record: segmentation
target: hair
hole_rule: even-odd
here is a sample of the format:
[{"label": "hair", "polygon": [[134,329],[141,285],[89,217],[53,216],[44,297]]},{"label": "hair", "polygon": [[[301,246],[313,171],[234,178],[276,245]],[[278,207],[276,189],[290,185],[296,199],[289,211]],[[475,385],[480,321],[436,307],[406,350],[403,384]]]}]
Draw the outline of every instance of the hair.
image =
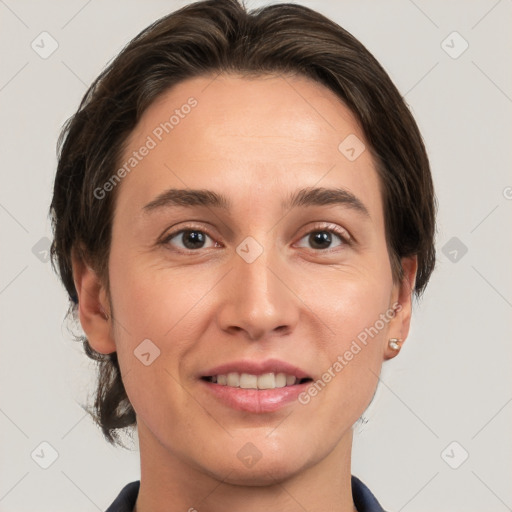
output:
[{"label": "hair", "polygon": [[[148,107],[161,95],[178,83],[190,78],[221,73],[255,77],[276,74],[298,75],[309,78],[331,90],[356,115],[376,164],[383,202],[387,246],[394,280],[402,280],[404,275],[400,261],[402,257],[417,256],[418,265],[414,291],[418,298],[426,286],[435,264],[435,218],[437,206],[427,154],[417,125],[404,100],[385,71],[368,50],[346,30],[314,10],[296,4],[276,4],[250,11],[237,0],[206,0],[190,4],[156,21],[137,35],[97,77],[86,92],[76,113],[64,124],[57,143],[58,162],[50,211],[54,236],[51,248],[52,267],[58,272],[70,298],[70,305],[66,316],[77,315],[78,298],[73,279],[72,257],[74,253],[93,268],[104,285],[110,301],[108,264],[116,189],[100,200],[94,194],[114,173],[121,158],[127,139]],[[111,444],[120,444],[116,430],[136,425],[136,416],[124,388],[116,352],[105,355],[94,350],[85,336],[80,336],[86,354],[98,363],[98,381],[93,411],[88,411]]]}]

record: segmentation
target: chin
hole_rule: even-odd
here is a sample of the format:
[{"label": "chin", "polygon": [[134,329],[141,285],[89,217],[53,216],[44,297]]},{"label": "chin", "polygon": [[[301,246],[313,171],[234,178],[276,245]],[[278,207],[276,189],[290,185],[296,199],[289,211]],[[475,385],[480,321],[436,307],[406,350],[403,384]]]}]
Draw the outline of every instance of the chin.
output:
[{"label": "chin", "polygon": [[280,450],[275,447],[267,450],[263,449],[258,453],[254,452],[251,461],[251,449],[248,448],[240,454],[236,450],[231,457],[226,450],[217,460],[211,460],[202,468],[216,479],[223,481],[232,485],[256,487],[282,483],[299,473],[315,462],[308,461],[305,452],[295,446],[292,448],[283,446]]},{"label": "chin", "polygon": [[272,461],[265,463],[261,462],[251,468],[232,467],[228,468],[229,476],[223,479],[224,482],[233,485],[255,487],[262,487],[277,484],[281,484],[295,475],[300,472],[303,468],[288,461],[283,461],[282,458],[276,467],[277,461]]}]

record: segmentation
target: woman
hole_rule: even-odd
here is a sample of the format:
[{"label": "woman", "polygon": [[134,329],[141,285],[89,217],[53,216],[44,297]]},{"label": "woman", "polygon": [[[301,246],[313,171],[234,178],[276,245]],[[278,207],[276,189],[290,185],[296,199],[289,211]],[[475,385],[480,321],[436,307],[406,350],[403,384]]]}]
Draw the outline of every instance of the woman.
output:
[{"label": "woman", "polygon": [[416,123],[387,74],[367,50],[345,30],[311,9],[291,4],[274,5],[249,14],[236,0],[196,2],[159,20],[138,35],[98,77],[63,130],[51,211],[54,227],[52,258],[83,326],[85,352],[101,364],[94,417],[109,442],[118,442],[115,430],[136,425],[140,444],[141,480],[127,484],[107,512],[244,510],[381,511],[382,507],[364,483],[351,474],[352,427],[372,401],[383,361],[396,357],[408,334],[413,294],[423,292],[434,266],[435,200],[427,155]]}]

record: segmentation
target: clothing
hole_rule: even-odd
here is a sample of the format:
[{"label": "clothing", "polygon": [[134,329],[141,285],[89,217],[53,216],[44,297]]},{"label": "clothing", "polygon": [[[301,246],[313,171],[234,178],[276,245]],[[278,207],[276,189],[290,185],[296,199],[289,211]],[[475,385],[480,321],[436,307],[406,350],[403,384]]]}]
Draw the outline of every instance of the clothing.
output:
[{"label": "clothing", "polygon": [[[358,512],[385,512],[375,497],[365,484],[352,474],[351,480],[353,499]],[[114,501],[105,512],[132,512],[137,498],[140,486],[140,480],[129,483],[125,486]]]}]

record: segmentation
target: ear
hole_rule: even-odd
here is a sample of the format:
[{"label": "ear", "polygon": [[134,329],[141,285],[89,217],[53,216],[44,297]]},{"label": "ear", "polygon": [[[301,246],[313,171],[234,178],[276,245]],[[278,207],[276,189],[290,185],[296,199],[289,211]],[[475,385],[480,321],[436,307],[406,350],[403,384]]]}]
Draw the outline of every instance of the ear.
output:
[{"label": "ear", "polygon": [[95,271],[73,250],[72,259],[73,278],[78,297],[79,318],[82,327],[92,348],[98,352],[105,354],[115,352],[116,348],[112,334],[111,323],[111,314],[106,291]]},{"label": "ear", "polygon": [[401,282],[396,284],[393,289],[391,307],[396,306],[394,318],[389,323],[388,335],[385,340],[384,353],[384,359],[390,359],[396,356],[400,350],[394,350],[388,346],[388,342],[389,338],[397,338],[401,340],[400,346],[405,342],[409,332],[412,310],[412,297],[415,285],[418,264],[417,261],[417,256],[410,256],[412,257],[402,258],[401,263],[403,270],[403,277]]}]

